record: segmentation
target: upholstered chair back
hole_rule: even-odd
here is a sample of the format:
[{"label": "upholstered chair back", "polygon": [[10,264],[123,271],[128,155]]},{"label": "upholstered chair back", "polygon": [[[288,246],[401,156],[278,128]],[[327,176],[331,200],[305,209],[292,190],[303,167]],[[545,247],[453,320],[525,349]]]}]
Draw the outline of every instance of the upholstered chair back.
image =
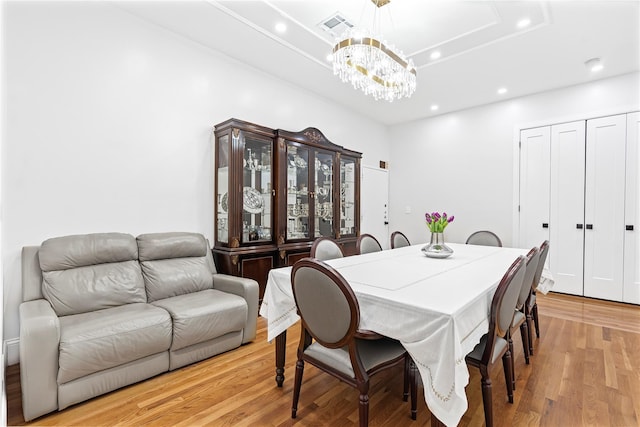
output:
[{"label": "upholstered chair back", "polygon": [[333,259],[340,258],[344,257],[342,250],[336,241],[328,237],[322,237],[315,240],[311,248],[310,256],[319,260],[328,260]]},{"label": "upholstered chair back", "polygon": [[328,348],[339,348],[345,346],[358,326],[358,310],[357,301],[351,289],[341,276],[334,269],[320,261],[306,258],[294,264],[292,275],[292,287],[297,307],[306,329],[317,342]]},{"label": "upholstered chair back", "polygon": [[394,249],[403,247],[410,246],[410,243],[408,239],[403,233],[399,231],[396,231],[391,234],[391,249]]},{"label": "upholstered chair back", "polygon": [[363,254],[382,251],[382,247],[375,237],[369,234],[363,234],[358,238],[357,245],[357,251],[359,254]]},{"label": "upholstered chair back", "polygon": [[526,271],[526,260],[524,256],[520,256],[514,263],[503,280],[505,284],[504,294],[498,303],[496,309],[496,335],[500,337],[505,337],[510,328],[513,321],[516,305],[520,292]]},{"label": "upholstered chair back", "polygon": [[539,259],[536,271],[533,280],[532,288],[535,292],[539,284],[546,260],[549,250],[549,241],[545,240],[540,247],[540,252]]},{"label": "upholstered chair back", "polygon": [[526,268],[524,277],[520,293],[518,299],[516,307],[517,309],[521,309],[524,305],[531,292],[532,288],[533,281],[538,265],[539,257],[540,253],[538,248],[534,246],[529,252],[526,257]]},{"label": "upholstered chair back", "polygon": [[467,239],[466,244],[502,247],[502,243],[500,238],[494,233],[490,231],[486,230],[482,230],[472,233]]}]

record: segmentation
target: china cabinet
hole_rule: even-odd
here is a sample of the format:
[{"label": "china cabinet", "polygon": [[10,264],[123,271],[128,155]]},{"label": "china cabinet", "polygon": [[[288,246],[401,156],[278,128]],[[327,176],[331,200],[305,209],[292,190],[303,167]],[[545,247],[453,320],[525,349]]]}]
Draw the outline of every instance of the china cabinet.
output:
[{"label": "china cabinet", "polygon": [[354,253],[359,229],[360,153],[346,149],[329,141],[318,129],[308,128],[300,132],[292,132],[279,129],[275,130],[235,119],[231,119],[215,126],[216,179],[215,188],[215,242],[213,252],[219,272],[255,279],[260,285],[261,300],[270,268],[292,265],[296,261],[309,255],[311,244],[315,238],[325,236],[336,238],[347,255]]}]

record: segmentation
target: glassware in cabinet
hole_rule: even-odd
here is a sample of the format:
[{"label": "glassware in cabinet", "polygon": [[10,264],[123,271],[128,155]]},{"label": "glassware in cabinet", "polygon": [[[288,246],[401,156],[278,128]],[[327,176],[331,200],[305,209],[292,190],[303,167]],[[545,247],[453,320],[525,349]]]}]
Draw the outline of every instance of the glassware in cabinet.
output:
[{"label": "glassware in cabinet", "polygon": [[357,159],[346,156],[341,156],[340,163],[340,236],[357,235],[357,206],[356,199],[357,189],[356,185],[357,169]]},{"label": "glassware in cabinet", "polygon": [[286,210],[287,214],[287,240],[308,239],[310,230],[309,223],[310,190],[309,179],[309,162],[310,154],[309,149],[297,144],[287,143],[286,150],[287,190]]},{"label": "glassware in cabinet", "polygon": [[335,237],[334,225],[333,221],[334,217],[334,173],[334,161],[335,153],[329,152],[317,151],[315,158],[315,170],[314,177],[315,187],[313,196],[315,209],[314,225],[314,237]]},{"label": "glassware in cabinet", "polygon": [[271,242],[272,238],[273,212],[273,195],[274,197],[272,174],[273,169],[272,140],[256,137],[250,134],[245,134],[244,139],[241,145],[243,147],[242,168],[242,232],[241,243]]}]

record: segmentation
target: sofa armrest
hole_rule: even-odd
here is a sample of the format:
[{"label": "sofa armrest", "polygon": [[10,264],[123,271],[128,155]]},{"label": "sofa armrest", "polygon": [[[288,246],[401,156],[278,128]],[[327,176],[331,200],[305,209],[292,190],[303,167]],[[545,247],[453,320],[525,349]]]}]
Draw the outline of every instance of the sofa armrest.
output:
[{"label": "sofa armrest", "polygon": [[242,297],[247,301],[248,309],[248,316],[243,338],[242,343],[246,343],[255,339],[256,334],[258,310],[258,305],[259,285],[255,280],[251,279],[223,274],[213,274],[213,287],[218,290],[234,294]]},{"label": "sofa armrest", "polygon": [[20,370],[22,393],[22,404],[24,419],[28,421],[58,409],[58,391],[57,378],[59,354],[60,329],[59,320],[49,303],[44,298],[21,303],[19,308],[20,328],[19,354],[20,358]]}]

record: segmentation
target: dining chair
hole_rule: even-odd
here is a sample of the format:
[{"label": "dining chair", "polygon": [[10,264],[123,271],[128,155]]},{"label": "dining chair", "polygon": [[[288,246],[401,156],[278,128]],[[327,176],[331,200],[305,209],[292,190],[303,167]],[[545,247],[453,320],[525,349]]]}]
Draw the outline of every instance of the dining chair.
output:
[{"label": "dining chair", "polygon": [[339,244],[333,239],[329,237],[321,237],[316,239],[313,243],[311,247],[310,256],[317,259],[322,260],[327,260],[344,257],[344,254]]},{"label": "dining chair", "polygon": [[410,246],[410,243],[408,239],[402,232],[398,231],[394,231],[391,235],[390,241],[390,245],[391,249],[399,248],[401,247]]},{"label": "dining chair", "polygon": [[533,276],[532,289],[528,300],[526,303],[527,308],[526,315],[527,313],[528,333],[530,355],[533,355],[533,343],[531,331],[532,327],[532,320],[535,325],[536,337],[539,339],[540,335],[538,313],[538,309],[536,299],[536,290],[540,282],[546,260],[549,250],[550,244],[548,240],[545,240],[541,245],[539,259],[534,277]]},{"label": "dining chair", "polygon": [[467,364],[479,369],[481,376],[482,393],[486,427],[492,427],[493,423],[492,402],[492,388],[491,373],[492,369],[499,359],[502,359],[509,403],[513,403],[513,397],[511,361],[511,355],[506,337],[513,319],[516,305],[526,270],[526,260],[525,256],[520,256],[512,264],[504,275],[499,283],[492,300],[489,319],[489,330],[475,347],[465,358]]},{"label": "dining chair", "polygon": [[508,335],[509,349],[512,355],[512,379],[513,389],[516,390],[515,369],[515,360],[512,337],[515,331],[520,329],[520,333],[522,342],[524,355],[526,364],[530,364],[529,353],[529,337],[528,324],[526,314],[527,308],[526,304],[532,289],[533,279],[536,272],[539,259],[539,251],[538,247],[534,247],[526,254],[526,262],[525,273],[515,310],[513,320]]},{"label": "dining chair", "polygon": [[465,244],[502,247],[502,243],[500,239],[496,234],[491,231],[485,230],[473,232],[467,239]]},{"label": "dining chair", "polygon": [[378,241],[373,235],[369,234],[362,234],[357,238],[356,249],[356,253],[360,254],[364,254],[374,252],[378,252],[382,251],[382,247]]},{"label": "dining chair", "polygon": [[368,426],[370,376],[387,369],[404,364],[405,380],[405,391],[407,388],[407,381],[411,382],[411,417],[415,419],[417,399],[414,398],[417,389],[415,369],[408,369],[411,359],[408,353],[398,341],[380,335],[374,332],[359,329],[360,315],[359,305],[354,292],[340,273],[325,263],[316,259],[304,258],[293,265],[291,280],[293,293],[298,313],[301,318],[301,334],[298,349],[293,395],[292,418],[296,418],[305,362],[310,364],[359,390],[359,418],[361,427]]}]

